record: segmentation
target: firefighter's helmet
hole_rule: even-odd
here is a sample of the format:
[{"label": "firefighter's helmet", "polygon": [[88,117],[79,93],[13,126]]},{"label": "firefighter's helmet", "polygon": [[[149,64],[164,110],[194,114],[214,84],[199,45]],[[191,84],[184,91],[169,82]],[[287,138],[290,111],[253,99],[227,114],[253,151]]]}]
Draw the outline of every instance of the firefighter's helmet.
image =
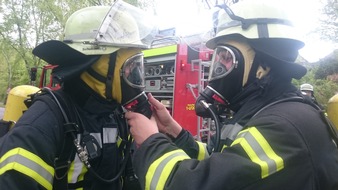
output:
[{"label": "firefighter's helmet", "polygon": [[314,89],[312,85],[307,83],[305,83],[301,85],[300,88],[301,91],[309,91],[313,92],[313,88]]},{"label": "firefighter's helmet", "polygon": [[335,95],[329,99],[327,109],[327,113],[329,118],[333,123],[338,130],[338,94]]},{"label": "firefighter's helmet", "polygon": [[144,41],[147,36],[152,34],[154,26],[152,20],[139,10],[139,9],[121,1],[116,1],[112,7],[106,6],[94,6],[81,9],[72,14],[67,20],[64,33],[64,42],[68,44],[69,46],[82,53],[88,55],[94,55],[109,54],[116,51],[121,48],[126,47],[132,47],[147,48],[149,44],[145,41]]},{"label": "firefighter's helmet", "polygon": [[[111,7],[107,6],[92,6],[81,9],[73,13],[68,19],[65,27],[63,41],[53,40],[47,41],[39,45],[33,50],[33,54],[39,57],[49,63],[55,65],[76,64],[73,60],[64,60],[69,57],[74,57],[75,60],[84,55],[101,55],[110,54],[122,48],[128,48],[132,47],[139,48],[148,48],[156,34],[157,28],[153,18],[144,11],[120,0],[116,0]],[[60,56],[61,51],[66,56]]]},{"label": "firefighter's helmet", "polygon": [[219,45],[226,44],[229,40],[240,37],[244,38],[256,52],[259,52],[265,56],[273,64],[283,70],[283,74],[287,75],[293,78],[299,79],[306,74],[306,68],[299,64],[293,64],[298,56],[298,50],[304,46],[304,44],[300,39],[298,34],[288,17],[287,11],[268,0],[248,0],[244,1],[240,1],[229,7],[225,5],[219,6],[221,8],[214,13],[214,28],[216,33],[215,37],[206,42],[207,47],[214,49]]},{"label": "firefighter's helmet", "polygon": [[270,3],[270,0],[248,0],[244,1],[241,1],[232,5],[231,7],[224,6],[214,14],[214,24],[216,35],[217,36],[206,43],[210,47],[216,47],[218,39],[224,36],[232,35],[236,34],[241,35],[248,39],[277,38],[285,39],[289,40],[293,40],[301,46],[305,45],[299,39],[299,37],[287,15],[286,11],[272,3]]},{"label": "firefighter's helmet", "polygon": [[8,96],[5,108],[4,117],[3,115],[3,120],[6,121],[16,122],[27,108],[23,101],[30,97],[28,95],[33,94],[39,91],[39,88],[34,86],[28,85],[19,85],[21,86],[17,86],[10,90]]}]

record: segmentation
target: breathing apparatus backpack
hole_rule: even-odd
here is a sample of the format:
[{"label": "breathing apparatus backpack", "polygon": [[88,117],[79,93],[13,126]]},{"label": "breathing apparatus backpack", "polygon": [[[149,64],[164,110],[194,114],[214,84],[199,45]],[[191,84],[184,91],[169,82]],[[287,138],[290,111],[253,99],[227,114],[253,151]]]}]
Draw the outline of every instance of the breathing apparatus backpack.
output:
[{"label": "breathing apparatus backpack", "polygon": [[20,85],[11,89],[8,93],[4,112],[3,118],[1,118],[0,123],[0,138],[4,135],[13,127],[16,122],[27,108],[27,107],[24,102],[29,96],[31,94],[38,92],[40,89],[37,87],[29,85]]}]

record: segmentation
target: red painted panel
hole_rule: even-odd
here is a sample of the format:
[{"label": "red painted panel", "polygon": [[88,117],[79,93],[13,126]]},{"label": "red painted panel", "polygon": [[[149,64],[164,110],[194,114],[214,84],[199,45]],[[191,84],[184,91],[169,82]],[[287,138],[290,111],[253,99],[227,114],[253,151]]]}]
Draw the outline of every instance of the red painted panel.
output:
[{"label": "red painted panel", "polygon": [[[187,86],[189,84],[194,84],[192,85],[198,84],[198,72],[196,68],[195,71],[191,71],[191,64],[187,62],[188,58],[187,51],[187,45],[181,43],[178,47],[178,51],[176,64],[175,79],[174,93],[173,112],[173,117],[182,127],[186,129],[194,136],[197,134],[197,117],[195,113],[195,109],[194,107],[195,103],[195,99],[191,91]],[[194,89],[194,93],[197,94],[197,89]],[[184,64],[184,67],[181,65]]]}]

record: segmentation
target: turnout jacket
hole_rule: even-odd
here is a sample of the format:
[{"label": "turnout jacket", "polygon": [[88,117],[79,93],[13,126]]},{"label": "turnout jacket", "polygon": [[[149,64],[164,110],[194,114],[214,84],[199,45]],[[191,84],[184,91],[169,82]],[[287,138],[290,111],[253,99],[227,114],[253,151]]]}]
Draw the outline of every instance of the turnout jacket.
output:
[{"label": "turnout jacket", "polygon": [[[63,124],[63,118],[43,101],[36,101],[23,115],[9,133],[0,139],[0,188],[4,190],[20,190],[27,189],[32,190],[53,189],[53,178],[55,174],[54,162],[61,144],[63,143],[64,134],[60,128]],[[89,161],[91,166],[98,175],[105,179],[110,179],[116,176],[121,167],[124,152],[122,150],[125,144],[121,136],[122,130],[117,117],[114,117],[113,107],[101,103],[92,98],[88,98],[88,100],[78,109],[85,127],[82,132],[89,134],[97,140],[101,153],[99,157]],[[73,151],[73,155],[69,154],[73,159],[67,176],[68,186],[69,189],[95,190],[115,190],[122,189],[122,182],[120,178],[113,183],[104,183],[93,176],[79,159],[77,155]],[[65,146],[75,146],[72,143]]]},{"label": "turnout jacket", "polygon": [[[320,116],[319,111],[304,102],[282,102],[268,107],[243,123],[240,119],[234,125],[243,127],[236,134],[233,142],[228,146],[223,144],[221,152],[214,152],[209,156],[205,144],[196,141],[187,131],[183,130],[176,139],[172,140],[165,135],[160,133],[152,135],[137,149],[134,159],[134,165],[136,173],[143,188],[147,190],[157,190],[161,189],[178,190],[194,189],[199,190],[240,190],[272,190],[286,190],[338,190],[338,151],[336,146],[333,142],[326,125]],[[244,105],[238,112],[246,112]]]}]

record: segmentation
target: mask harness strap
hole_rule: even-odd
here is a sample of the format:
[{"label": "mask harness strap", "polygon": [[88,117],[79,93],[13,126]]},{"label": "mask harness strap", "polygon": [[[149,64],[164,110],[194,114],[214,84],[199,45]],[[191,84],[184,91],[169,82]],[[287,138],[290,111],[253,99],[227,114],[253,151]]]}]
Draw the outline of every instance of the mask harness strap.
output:
[{"label": "mask harness strap", "polygon": [[108,70],[105,83],[106,87],[105,95],[107,100],[109,101],[113,100],[112,94],[113,82],[113,76],[116,63],[115,64],[116,60],[117,52],[114,52],[114,53],[110,55]]},{"label": "mask harness strap", "polygon": [[107,100],[109,101],[113,100],[112,94],[113,84],[113,77],[115,66],[117,52],[115,52],[110,55],[109,63],[108,61],[108,67],[107,76],[102,76],[95,71],[95,70],[90,67],[86,70],[90,75],[99,81],[105,84],[105,95]]}]

